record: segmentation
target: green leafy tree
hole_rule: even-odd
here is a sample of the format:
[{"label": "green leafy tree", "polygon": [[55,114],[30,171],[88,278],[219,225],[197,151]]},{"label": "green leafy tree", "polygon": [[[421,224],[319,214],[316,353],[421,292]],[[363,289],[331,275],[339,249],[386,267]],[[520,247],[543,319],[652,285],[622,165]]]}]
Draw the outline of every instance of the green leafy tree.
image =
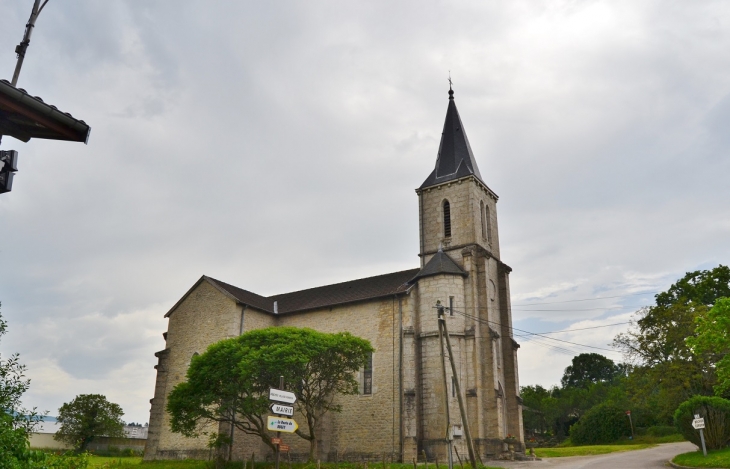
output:
[{"label": "green leafy tree", "polygon": [[630,330],[614,338],[614,346],[623,351],[625,358],[636,366],[627,381],[627,391],[632,395],[632,399],[645,407],[652,407],[659,423],[670,424],[674,411],[680,403],[694,395],[712,395],[717,381],[715,370],[715,358],[710,354],[695,354],[686,339],[696,336],[697,318],[704,316],[719,297],[730,295],[730,268],[721,265],[711,270],[690,272],[676,282],[666,291],[656,295],[656,305],[641,309],[637,314],[638,318]]},{"label": "green leafy tree", "polygon": [[688,338],[687,343],[694,354],[702,360],[714,363],[717,377],[717,383],[714,387],[715,395],[725,397],[730,397],[730,297],[718,299],[707,314],[697,316],[695,335]]},{"label": "green leafy tree", "polygon": [[701,396],[694,396],[680,405],[674,415],[674,423],[684,437],[699,447],[701,443],[699,432],[691,425],[695,415],[698,415],[705,420],[704,438],[708,449],[720,449],[726,447],[730,441],[730,401],[719,397]]},{"label": "green leafy tree", "polygon": [[595,406],[586,412],[578,422],[571,427],[570,432],[571,442],[578,445],[601,444],[605,444],[614,442],[624,436],[629,436],[631,431],[629,422],[625,414],[624,408],[610,401]]},{"label": "green leafy tree", "polygon": [[124,422],[120,419],[124,413],[121,407],[117,404],[109,402],[104,395],[96,394],[83,394],[76,396],[70,403],[65,403],[59,408],[57,420],[61,425],[53,439],[73,445],[78,451],[84,451],[92,440],[97,436],[118,437],[124,437]]},{"label": "green leafy tree", "polygon": [[366,364],[367,356],[374,350],[369,342],[346,333],[329,334],[307,329],[288,327],[277,327],[250,331],[236,338],[228,339],[212,345],[201,355],[193,358],[187,373],[187,380],[174,388],[168,398],[167,411],[171,414],[171,430],[192,437],[205,432],[206,426],[214,422],[223,423],[248,434],[257,435],[273,450],[266,424],[269,403],[268,390],[279,385],[279,377],[283,376],[288,388],[297,396],[296,408],[303,415],[305,422],[295,433],[310,442],[310,460],[314,459],[317,448],[317,424],[327,412],[338,412],[342,409],[335,399],[338,394],[356,394],[359,386],[353,375]]},{"label": "green leafy tree", "polygon": [[[28,437],[42,418],[35,409],[27,410],[22,407],[21,397],[29,389],[30,380],[25,377],[26,366],[20,363],[18,354],[13,354],[4,359],[0,354],[0,469],[29,468],[35,453],[29,450]],[[0,314],[0,338],[7,333],[7,323]]]},{"label": "green leafy tree", "polygon": [[571,365],[567,367],[561,380],[561,385],[565,388],[569,387],[582,388],[588,388],[590,384],[594,384],[600,382],[610,382],[619,375],[622,371],[621,367],[617,366],[612,360],[602,355],[595,353],[584,353],[574,357]]}]

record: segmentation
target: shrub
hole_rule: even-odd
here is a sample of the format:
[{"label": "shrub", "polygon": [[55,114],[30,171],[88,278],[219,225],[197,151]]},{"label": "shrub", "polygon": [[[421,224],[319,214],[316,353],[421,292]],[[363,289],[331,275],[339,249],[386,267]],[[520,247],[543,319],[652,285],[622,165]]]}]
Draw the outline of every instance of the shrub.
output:
[{"label": "shrub", "polygon": [[699,431],[692,428],[692,421],[696,413],[705,420],[704,436],[707,449],[719,449],[725,447],[730,439],[730,401],[719,397],[699,396],[694,396],[680,405],[674,415],[674,423],[681,434],[688,440],[698,446],[701,445]]},{"label": "shrub", "polygon": [[573,443],[577,445],[596,444],[602,444],[614,442],[624,436],[630,435],[631,429],[627,418],[624,409],[610,402],[595,406],[586,412],[570,430],[570,438]]},{"label": "shrub", "polygon": [[678,433],[677,428],[673,426],[654,426],[646,428],[646,434],[650,436],[659,437],[673,435]]}]

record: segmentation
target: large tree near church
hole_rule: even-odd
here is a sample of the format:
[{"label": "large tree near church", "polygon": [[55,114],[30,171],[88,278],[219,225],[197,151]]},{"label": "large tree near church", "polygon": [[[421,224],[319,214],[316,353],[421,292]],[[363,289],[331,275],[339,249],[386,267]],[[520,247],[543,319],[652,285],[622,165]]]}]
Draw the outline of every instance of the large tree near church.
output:
[{"label": "large tree near church", "polygon": [[690,348],[694,338],[698,335],[697,326],[699,318],[704,318],[719,298],[730,296],[730,268],[720,265],[714,269],[690,272],[676,282],[666,291],[656,295],[656,304],[642,309],[637,314],[638,318],[630,330],[615,337],[614,346],[622,350],[627,360],[636,365],[628,380],[627,389],[637,404],[653,411],[662,424],[671,424],[674,411],[680,403],[695,395],[712,395],[717,382],[716,366],[719,356],[701,347]]},{"label": "large tree near church", "polygon": [[[313,460],[316,453],[318,424],[327,412],[338,412],[342,409],[334,402],[337,394],[357,394],[358,384],[353,375],[364,366],[373,349],[369,342],[345,332],[332,334],[291,327],[278,327],[250,331],[238,337],[224,340],[210,346],[206,352],[193,358],[187,373],[187,380],[174,388],[168,398],[167,411],[171,416],[171,430],[190,437],[200,436],[211,423],[222,423],[248,434],[257,435],[274,451],[266,420],[269,405],[268,392],[270,388],[278,388],[280,376],[284,377],[285,387],[297,396],[296,408],[305,417],[296,434],[310,442],[309,460]],[[226,441],[231,437],[226,434],[220,441]]]}]

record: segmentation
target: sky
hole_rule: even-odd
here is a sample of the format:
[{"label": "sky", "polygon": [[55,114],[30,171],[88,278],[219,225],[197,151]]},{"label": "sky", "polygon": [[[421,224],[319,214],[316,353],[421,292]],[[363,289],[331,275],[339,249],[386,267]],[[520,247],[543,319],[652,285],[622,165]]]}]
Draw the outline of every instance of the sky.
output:
[{"label": "sky", "polygon": [[[50,0],[37,21],[18,86],[92,125],[89,144],[36,140],[24,143],[5,136],[1,148],[20,152],[13,191],[0,196],[0,300],[9,331],[0,343],[3,358],[18,352],[32,381],[23,403],[52,413],[79,394],[101,393],[124,408],[126,421],[147,422],[155,377],[155,352],[164,348],[165,312],[204,274],[266,296],[419,266],[417,189],[434,167],[448,100],[448,75],[453,78],[456,102],[483,178],[499,196],[498,211],[502,260],[513,268],[510,280],[521,384],[556,385],[575,354],[593,351],[621,361],[608,344],[637,310],[687,272],[730,263],[730,183],[730,4],[723,1],[381,1],[233,2],[129,0]],[[0,0],[0,77],[10,79],[32,0]],[[567,331],[549,336],[594,348],[553,341],[523,333]]]}]

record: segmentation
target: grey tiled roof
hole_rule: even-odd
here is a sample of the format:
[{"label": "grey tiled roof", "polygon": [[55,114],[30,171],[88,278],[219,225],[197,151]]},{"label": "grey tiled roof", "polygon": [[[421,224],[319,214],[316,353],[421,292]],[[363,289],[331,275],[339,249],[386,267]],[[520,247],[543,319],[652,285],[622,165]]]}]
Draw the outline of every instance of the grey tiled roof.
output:
[{"label": "grey tiled roof", "polygon": [[409,282],[413,283],[419,279],[425,277],[443,274],[458,275],[466,277],[467,273],[446,254],[440,249],[429,261]]},{"label": "grey tiled roof", "polygon": [[436,167],[420,187],[421,189],[472,175],[484,183],[480,174],[454,100],[452,90],[450,90],[448,107],[437,158]]},{"label": "grey tiled roof", "polygon": [[209,277],[205,277],[241,302],[257,309],[270,313],[274,312],[273,302],[276,300],[279,314],[292,313],[360,301],[390,296],[405,292],[411,286],[407,283],[420,269],[411,269],[404,271],[397,272],[330,285],[266,297],[248,291]]}]

